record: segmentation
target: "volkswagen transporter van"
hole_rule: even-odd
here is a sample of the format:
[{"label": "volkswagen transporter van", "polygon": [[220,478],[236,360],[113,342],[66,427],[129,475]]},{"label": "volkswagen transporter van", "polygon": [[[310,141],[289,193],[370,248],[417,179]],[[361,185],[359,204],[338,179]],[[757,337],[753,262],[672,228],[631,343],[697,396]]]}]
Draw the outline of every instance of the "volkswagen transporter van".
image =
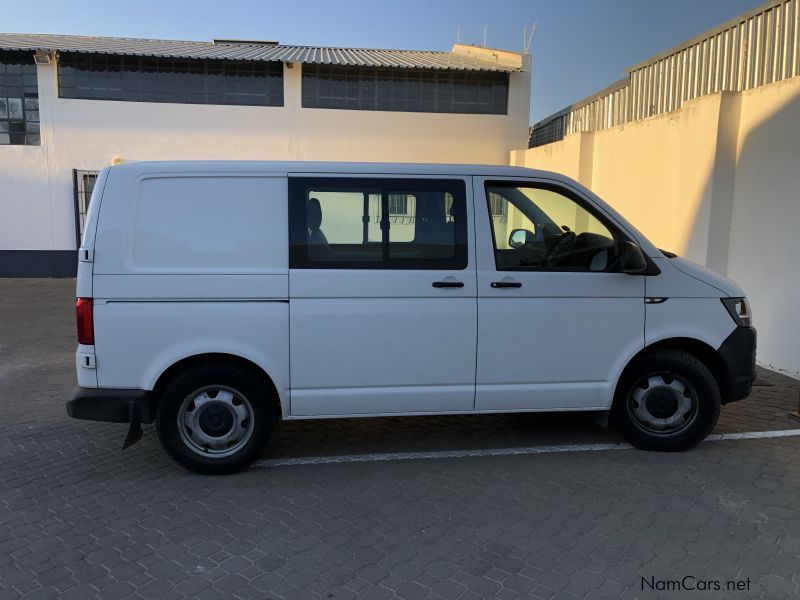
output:
[{"label": "volkswagen transporter van", "polygon": [[76,356],[78,386],[66,406],[71,417],[130,424],[125,447],[141,438],[140,423],[155,423],[161,444],[176,461],[192,470],[216,474],[241,469],[257,458],[279,420],[349,417],[551,411],[609,411],[611,423],[632,445],[648,450],[682,450],[699,443],[713,429],[722,405],[748,396],[754,378],[756,337],[744,292],[730,280],[657,248],[626,220],[587,189],[562,175],[512,167],[378,164],[242,162],[140,162],[103,169],[94,188],[79,257],[77,288],[78,347]]}]

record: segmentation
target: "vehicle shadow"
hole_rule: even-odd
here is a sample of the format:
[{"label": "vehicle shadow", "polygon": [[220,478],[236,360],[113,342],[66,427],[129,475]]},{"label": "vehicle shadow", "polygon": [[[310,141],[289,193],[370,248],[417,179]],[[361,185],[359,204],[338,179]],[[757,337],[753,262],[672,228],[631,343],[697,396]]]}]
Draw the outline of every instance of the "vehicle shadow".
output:
[{"label": "vehicle shadow", "polygon": [[590,413],[520,413],[514,414],[454,415],[333,419],[281,422],[264,455],[273,458],[315,456],[328,456],[393,452],[416,452],[450,450],[467,450],[549,445],[616,442],[620,439],[612,432],[603,430],[592,418]]}]

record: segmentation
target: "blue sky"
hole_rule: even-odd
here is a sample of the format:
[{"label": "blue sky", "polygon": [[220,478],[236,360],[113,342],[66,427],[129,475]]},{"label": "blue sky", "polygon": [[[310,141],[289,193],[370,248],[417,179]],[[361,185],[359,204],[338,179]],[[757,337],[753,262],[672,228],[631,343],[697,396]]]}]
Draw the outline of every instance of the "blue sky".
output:
[{"label": "blue sky", "polygon": [[449,50],[460,26],[463,43],[482,43],[486,25],[488,46],[521,51],[523,26],[538,23],[531,51],[533,58],[532,123],[612,83],[623,75],[624,69],[763,3],[759,0],[404,0],[395,1],[327,0],[146,0],[115,2],[91,0],[38,0],[34,2],[4,2],[0,27],[5,32],[53,33],[206,40],[216,37],[277,40],[289,44]]}]

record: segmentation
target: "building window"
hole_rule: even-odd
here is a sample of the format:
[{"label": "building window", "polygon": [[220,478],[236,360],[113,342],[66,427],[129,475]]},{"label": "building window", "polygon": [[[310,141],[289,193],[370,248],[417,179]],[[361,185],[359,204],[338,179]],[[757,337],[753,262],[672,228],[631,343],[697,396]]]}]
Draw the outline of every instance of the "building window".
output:
[{"label": "building window", "polygon": [[302,68],[302,106],[306,108],[322,108],[389,111],[484,114],[507,114],[508,83],[509,79],[506,73],[468,71],[458,70],[394,69],[306,64]]},{"label": "building window", "polygon": [[76,248],[80,248],[85,226],[85,222],[90,200],[99,172],[97,171],[73,170],[73,190],[75,206]]},{"label": "building window", "polygon": [[504,220],[507,216],[507,203],[503,197],[493,192],[489,192],[490,215],[495,220],[499,219]]},{"label": "building window", "polygon": [[170,103],[232,105],[283,106],[283,66],[281,62],[200,60],[91,54],[63,53],[59,60],[59,96],[63,98]]},{"label": "building window", "polygon": [[16,52],[0,52],[0,145],[40,145],[40,126],[37,75],[32,53]]},{"label": "building window", "polygon": [[413,201],[414,197],[407,194],[402,194],[390,193],[388,200],[388,208],[390,217],[397,215],[398,216],[404,216],[409,215],[409,199]]}]

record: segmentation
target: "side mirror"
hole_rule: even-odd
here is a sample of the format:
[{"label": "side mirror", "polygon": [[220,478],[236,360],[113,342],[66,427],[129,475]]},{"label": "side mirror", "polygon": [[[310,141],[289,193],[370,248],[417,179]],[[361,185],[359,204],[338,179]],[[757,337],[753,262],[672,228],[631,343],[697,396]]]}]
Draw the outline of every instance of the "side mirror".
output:
[{"label": "side mirror", "polygon": [[510,248],[518,248],[534,242],[535,238],[534,234],[528,230],[522,229],[514,229],[509,236],[508,244]]},{"label": "side mirror", "polygon": [[620,270],[624,273],[631,274],[643,274],[647,269],[647,261],[640,247],[632,241],[626,241],[622,243],[621,252]]}]

